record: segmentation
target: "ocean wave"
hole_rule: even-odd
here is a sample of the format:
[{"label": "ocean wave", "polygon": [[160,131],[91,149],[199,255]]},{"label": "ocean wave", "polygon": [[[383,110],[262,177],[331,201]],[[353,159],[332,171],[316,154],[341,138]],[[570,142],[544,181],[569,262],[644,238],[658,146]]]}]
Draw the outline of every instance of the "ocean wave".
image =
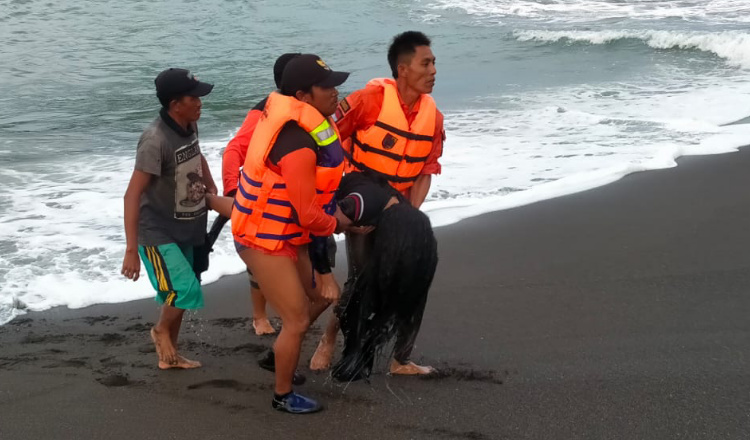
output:
[{"label": "ocean wave", "polygon": [[669,0],[645,1],[561,0],[436,0],[430,5],[437,10],[457,9],[475,17],[501,19],[514,17],[555,22],[583,22],[593,20],[618,19],[654,20],[674,18],[690,21],[706,21],[730,23],[744,23],[750,21],[750,5],[744,0],[689,0],[677,2]]},{"label": "ocean wave", "polygon": [[518,41],[534,41],[551,43],[560,42],[585,43],[599,45],[612,43],[623,40],[638,40],[655,49],[676,49],[697,50],[712,53],[726,60],[729,64],[747,69],[750,68],[750,33],[731,31],[713,33],[699,32],[685,32],[646,30],[577,31],[573,30],[549,31],[545,30],[523,30],[512,33]]},{"label": "ocean wave", "polygon": [[[630,172],[673,165],[673,158],[681,154],[718,153],[746,143],[750,136],[750,125],[719,126],[746,116],[750,85],[740,75],[737,81],[690,76],[685,88],[666,88],[657,78],[648,83],[582,84],[500,95],[486,95],[478,108],[444,109],[448,141],[441,161],[443,168],[424,207],[437,227],[480,213],[517,206],[609,183]],[[90,157],[85,161],[70,161],[50,172],[48,163],[22,170],[0,169],[0,179],[6,183],[6,200],[0,207],[0,324],[28,311],[38,311],[57,306],[82,307],[96,303],[121,302],[154,296],[146,276],[134,283],[119,275],[125,245],[122,229],[122,196],[133,166],[133,156],[122,158]],[[205,285],[224,275],[242,272],[245,266],[236,255],[228,227],[215,246],[209,271],[203,275]],[[202,141],[202,147],[216,180],[220,174],[221,152],[227,139]]]}]

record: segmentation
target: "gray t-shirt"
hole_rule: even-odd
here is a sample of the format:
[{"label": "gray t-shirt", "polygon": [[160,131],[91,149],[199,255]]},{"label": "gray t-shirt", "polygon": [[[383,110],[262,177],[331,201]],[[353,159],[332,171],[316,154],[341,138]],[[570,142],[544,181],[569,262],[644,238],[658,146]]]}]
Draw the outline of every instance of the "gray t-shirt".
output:
[{"label": "gray t-shirt", "polygon": [[185,131],[163,112],[146,129],[141,136],[137,149],[135,169],[153,175],[151,182],[141,197],[140,208],[138,244],[152,246],[173,243],[188,245],[202,245],[205,239],[207,220],[205,197],[205,189],[202,179],[201,153],[196,128]]}]

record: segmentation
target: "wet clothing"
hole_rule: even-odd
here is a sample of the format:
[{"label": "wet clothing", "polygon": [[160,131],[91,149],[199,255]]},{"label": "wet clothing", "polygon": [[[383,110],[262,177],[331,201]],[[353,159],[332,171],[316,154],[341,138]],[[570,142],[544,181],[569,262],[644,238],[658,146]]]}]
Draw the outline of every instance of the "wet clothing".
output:
[{"label": "wet clothing", "polygon": [[[337,203],[343,214],[352,220],[354,226],[375,226],[388,202],[395,196],[401,201],[405,201],[402,195],[383,180],[371,175],[356,172],[345,175],[342,179],[336,194]],[[335,259],[335,249],[330,248],[336,244],[329,239],[315,238],[309,246],[309,252],[313,266],[317,272],[323,274],[330,273]]]},{"label": "wet clothing", "polygon": [[148,274],[149,279],[153,287],[157,292],[156,301],[162,304],[182,309],[198,309],[203,307],[204,303],[202,290],[194,262],[195,247],[188,245],[179,245],[172,243],[156,246],[139,246],[139,254]]},{"label": "wet clothing", "polygon": [[[342,178],[337,195],[337,205],[357,226],[370,225],[376,226],[374,231],[366,235],[346,233],[346,245],[349,274],[335,311],[340,320],[345,339],[344,355],[334,370],[334,377],[340,380],[354,380],[367,376],[377,350],[392,337],[396,338],[394,359],[403,364],[407,363],[413,350],[426,304],[428,292],[437,263],[437,245],[427,216],[409,204],[402,195],[383,180],[371,175],[360,173],[349,173]],[[313,240],[309,248],[313,267],[320,273],[330,273],[325,240]],[[400,202],[384,209],[393,196]]]},{"label": "wet clothing", "polygon": [[135,169],[152,175],[151,181],[141,197],[139,220],[138,245],[154,246],[170,243],[197,245],[203,244],[207,223],[205,196],[205,187],[202,180],[202,163],[197,128],[194,124],[186,131],[180,126],[162,109],[161,113],[146,129],[141,136],[137,148]]},{"label": "wet clothing", "polygon": [[375,226],[379,218],[388,202],[395,196],[401,201],[405,201],[400,193],[391,187],[388,182],[377,177],[357,172],[345,175],[342,179],[337,194],[337,203],[344,214],[351,219],[355,226]]},{"label": "wet clothing", "polygon": [[[342,314],[349,306],[353,296],[357,280],[362,274],[367,263],[371,257],[378,235],[377,230],[366,235],[346,233],[346,249],[349,275],[345,284],[337,309],[338,313]],[[394,348],[394,359],[402,364],[406,364],[409,360],[421,325],[422,316],[426,305],[427,292],[425,291],[421,301],[412,311],[412,320],[398,328],[397,338]],[[418,268],[419,271],[429,271],[429,267]]]},{"label": "wet clothing", "polygon": [[374,231],[367,235],[347,234],[347,253],[350,274],[335,310],[345,338],[343,356],[333,368],[333,377],[341,381],[350,381],[368,377],[371,371],[375,357],[392,338],[396,339],[393,356],[398,363],[405,364],[409,361],[420,328],[429,290],[437,264],[437,245],[429,220],[426,215],[408,203],[398,203],[383,211]]}]

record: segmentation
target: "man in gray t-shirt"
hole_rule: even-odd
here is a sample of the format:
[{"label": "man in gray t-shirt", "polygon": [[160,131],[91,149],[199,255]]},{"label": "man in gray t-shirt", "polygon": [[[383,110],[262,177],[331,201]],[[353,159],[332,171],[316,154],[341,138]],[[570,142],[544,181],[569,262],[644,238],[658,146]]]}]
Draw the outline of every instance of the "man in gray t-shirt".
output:
[{"label": "man in gray t-shirt", "polygon": [[196,309],[203,306],[203,298],[199,279],[194,267],[194,248],[204,243],[207,219],[205,193],[217,194],[217,189],[199,145],[196,124],[200,117],[201,97],[211,92],[213,85],[198,81],[188,70],[171,68],[160,73],[155,80],[157,95],[162,105],[159,116],[145,129],[138,143],[135,166],[125,197],[125,216],[126,250],[121,274],[134,281],[139,278],[142,258],[150,280],[157,293],[157,299],[162,305],[159,322],[150,330],[159,358],[159,369],[200,367],[200,363],[180,356],[177,351],[177,338],[185,309]]},{"label": "man in gray t-shirt", "polygon": [[202,175],[202,165],[204,161],[200,151],[196,128],[193,123],[186,131],[175,122],[163,108],[160,114],[148,127],[141,136],[137,150],[135,169],[152,175],[152,180],[141,197],[138,236],[138,244],[151,246],[172,243],[199,245],[203,244],[206,230],[206,208]]}]

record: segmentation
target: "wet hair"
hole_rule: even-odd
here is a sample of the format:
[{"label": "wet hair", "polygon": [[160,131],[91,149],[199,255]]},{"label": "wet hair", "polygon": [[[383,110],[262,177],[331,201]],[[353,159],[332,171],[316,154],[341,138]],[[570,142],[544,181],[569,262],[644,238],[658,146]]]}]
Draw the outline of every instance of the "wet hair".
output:
[{"label": "wet hair", "polygon": [[394,79],[398,78],[398,66],[400,61],[406,56],[414,55],[418,46],[431,46],[431,41],[424,33],[416,31],[407,31],[395,36],[389,48],[387,57],[392,73]]},{"label": "wet hair", "polygon": [[351,381],[369,377],[376,357],[397,334],[416,334],[420,325],[429,290],[438,263],[437,244],[429,219],[425,214],[406,201],[394,205],[383,211],[374,233],[373,244],[368,261],[352,283],[347,283],[346,289],[353,289],[346,304],[339,303],[335,311],[340,320],[342,332],[345,338],[342,357],[332,370],[333,377],[339,381]]}]

